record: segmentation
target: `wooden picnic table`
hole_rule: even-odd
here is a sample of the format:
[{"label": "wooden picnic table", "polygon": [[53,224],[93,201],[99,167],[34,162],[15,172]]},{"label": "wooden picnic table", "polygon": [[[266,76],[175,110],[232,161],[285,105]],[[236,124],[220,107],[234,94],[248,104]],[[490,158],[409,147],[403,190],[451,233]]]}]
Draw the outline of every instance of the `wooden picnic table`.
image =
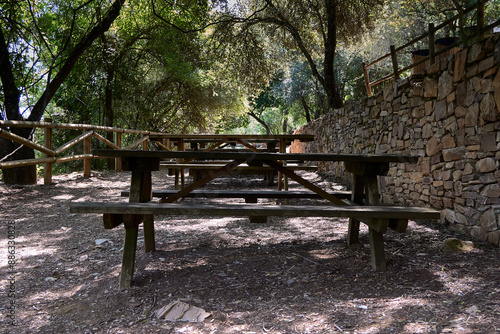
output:
[{"label": "wooden picnic table", "polygon": [[[418,163],[418,157],[402,155],[384,154],[281,153],[228,152],[214,151],[140,151],[118,150],[94,150],[93,154],[105,157],[122,158],[123,168],[132,172],[129,200],[130,204],[151,202],[152,198],[152,171],[159,170],[161,159],[169,158],[217,160],[230,160],[227,164],[180,190],[163,198],[161,203],[172,203],[196,190],[217,177],[228,174],[240,164],[245,163],[269,166],[282,173],[319,196],[330,201],[336,207],[345,207],[347,212],[339,213],[338,209],[323,208],[319,215],[350,217],[347,244],[354,244],[358,242],[360,219],[369,226],[369,234],[373,269],[380,271],[385,271],[385,261],[383,241],[383,233],[388,226],[400,232],[405,232],[408,218],[425,216],[431,219],[439,218],[439,212],[420,208],[393,208],[387,211],[387,217],[380,203],[378,177],[387,174],[391,163]],[[124,222],[126,228],[122,270],[120,281],[120,287],[130,286],[133,272],[139,223],[143,222],[145,252],[155,251],[153,214],[165,212],[165,207],[159,206],[157,210],[147,203],[142,211],[138,206],[131,208],[115,208],[110,206],[102,210],[83,206],[79,210],[76,206],[73,212],[98,212],[104,214],[104,223],[106,228],[112,228]],[[353,185],[351,201],[337,197],[304,179],[280,162],[289,160],[300,161],[343,161],[347,171],[353,174]],[[268,213],[272,215],[281,215],[279,208],[270,210],[255,206],[247,209],[233,210],[226,208],[201,208],[207,212],[232,215],[247,212],[251,215],[264,216]],[[297,210],[287,205],[282,211],[286,215],[306,215],[313,216],[318,213]],[[368,218],[366,222],[363,217],[370,217],[370,210],[362,214],[359,205],[375,207],[378,220]],[[177,210],[174,204],[170,204],[174,214],[180,214],[186,207]],[[133,214],[134,210],[152,213],[150,214]],[[116,215],[120,210],[124,210],[123,215]],[[246,204],[241,207],[249,206],[254,204]],[[395,220],[394,212],[399,218]],[[379,223],[386,225],[380,228]],[[347,208],[353,205],[353,210]]]},{"label": "wooden picnic table", "polygon": [[[186,143],[190,143],[192,150],[211,151],[215,150],[219,151],[223,149],[227,154],[229,150],[225,147],[230,144],[240,144],[247,150],[254,152],[273,152],[286,153],[287,145],[296,140],[303,142],[314,141],[314,135],[300,134],[267,135],[251,134],[163,134],[161,135],[154,135],[150,136],[151,141],[155,143],[160,149],[171,150],[170,143],[173,142],[177,145],[177,151],[187,151],[186,147]],[[184,176],[184,169],[175,169],[176,181],[180,175],[181,188],[184,188],[185,183]],[[281,190],[283,186],[283,175],[278,171],[278,189]],[[178,162],[183,163],[187,161],[182,158],[178,158]],[[265,144],[265,149],[261,148],[259,144]],[[285,176],[285,185],[287,180]]]}]

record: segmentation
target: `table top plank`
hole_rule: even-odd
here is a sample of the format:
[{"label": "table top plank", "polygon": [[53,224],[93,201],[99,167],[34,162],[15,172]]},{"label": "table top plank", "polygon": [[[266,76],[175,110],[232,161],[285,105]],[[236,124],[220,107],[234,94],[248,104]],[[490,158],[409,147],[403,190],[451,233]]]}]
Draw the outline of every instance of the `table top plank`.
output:
[{"label": "table top plank", "polygon": [[312,141],[314,140],[314,135],[300,134],[294,134],[270,135],[248,134],[155,134],[150,136],[151,138],[155,139],[157,138],[175,140],[185,140],[194,141],[198,140],[215,141],[221,140],[228,141],[246,140],[247,141],[274,141],[282,139],[289,140]]},{"label": "table top plank", "polygon": [[96,149],[91,152],[96,156],[115,157],[140,158],[163,158],[172,159],[177,158],[190,159],[223,160],[242,159],[246,161],[259,161],[268,160],[273,161],[286,160],[309,161],[339,161],[373,163],[386,163],[391,162],[414,163],[418,162],[419,157],[415,156],[394,154],[346,154],[324,153],[266,153],[244,152],[184,151],[154,151],[132,150],[110,150]]}]

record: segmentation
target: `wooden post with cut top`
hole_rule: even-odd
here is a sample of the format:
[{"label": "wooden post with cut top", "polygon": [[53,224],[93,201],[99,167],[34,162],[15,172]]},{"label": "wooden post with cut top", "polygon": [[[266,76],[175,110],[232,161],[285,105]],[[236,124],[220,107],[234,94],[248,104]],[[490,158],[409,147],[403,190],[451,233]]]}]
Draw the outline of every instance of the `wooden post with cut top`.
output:
[{"label": "wooden post with cut top", "polygon": [[[49,127],[46,127],[44,131],[44,146],[49,149],[51,150],[53,145],[53,129]],[[52,184],[52,163],[45,163],[44,166],[44,185],[48,185]],[[45,118],[44,121],[48,123],[52,122],[52,118]],[[48,157],[47,153],[44,155]]]}]

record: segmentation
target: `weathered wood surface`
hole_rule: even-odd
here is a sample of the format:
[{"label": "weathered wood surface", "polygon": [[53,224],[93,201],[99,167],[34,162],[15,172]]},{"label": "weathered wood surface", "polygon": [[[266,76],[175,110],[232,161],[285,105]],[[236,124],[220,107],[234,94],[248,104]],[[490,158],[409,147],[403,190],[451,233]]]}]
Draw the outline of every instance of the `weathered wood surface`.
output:
[{"label": "weathered wood surface", "polygon": [[250,134],[246,135],[234,134],[162,134],[160,135],[156,134],[151,138],[158,139],[169,139],[174,141],[179,139],[184,140],[197,141],[201,140],[205,140],[216,141],[223,140],[227,142],[234,142],[240,140],[259,142],[261,141],[278,140],[282,139],[291,140],[310,141],[314,140],[314,135],[301,134],[291,135],[262,135]]},{"label": "weathered wood surface", "polygon": [[[235,190],[237,191],[203,190],[196,190],[183,196],[183,197],[206,198],[265,198],[272,199],[270,198],[291,199],[319,199],[323,197],[311,191],[242,191]],[[152,193],[153,197],[164,198],[179,192],[175,190],[157,190]],[[347,199],[351,198],[351,191],[334,191],[336,192],[328,192],[334,196],[341,199]],[[129,191],[122,191],[121,196],[129,197]]]},{"label": "weathered wood surface", "polygon": [[123,203],[81,202],[83,203],[72,203],[70,207],[70,213],[128,214],[149,215],[180,215],[203,216],[231,216],[235,217],[248,216],[270,216],[293,217],[331,217],[389,219],[440,219],[440,211],[427,208],[415,207],[389,206],[341,206],[325,205],[321,206],[313,205],[274,205],[214,204],[188,204],[166,203]]},{"label": "weathered wood surface", "polygon": [[[196,164],[190,163],[186,164],[168,163],[161,163],[160,166],[161,168],[182,169],[188,169],[209,170],[218,169],[225,164]],[[233,170],[265,171],[274,171],[275,169],[269,166],[251,166],[246,164],[242,164]],[[292,170],[317,171],[318,167],[317,166],[297,165],[295,164],[291,165],[289,164],[285,167]]]},{"label": "weathered wood surface", "polygon": [[240,159],[247,161],[261,161],[265,160],[274,161],[286,160],[307,161],[345,161],[367,163],[396,162],[409,163],[417,163],[419,158],[415,156],[391,154],[344,154],[322,153],[266,153],[244,152],[196,151],[151,151],[129,150],[94,150],[93,153],[100,156],[115,157],[145,158],[143,157],[158,158],[205,159],[225,160]]}]

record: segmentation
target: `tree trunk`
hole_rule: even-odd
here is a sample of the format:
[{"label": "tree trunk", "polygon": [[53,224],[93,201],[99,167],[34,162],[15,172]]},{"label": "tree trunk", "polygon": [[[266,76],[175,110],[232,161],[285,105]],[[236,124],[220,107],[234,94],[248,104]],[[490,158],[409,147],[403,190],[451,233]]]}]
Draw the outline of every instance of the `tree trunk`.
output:
[{"label": "tree trunk", "polygon": [[290,110],[286,109],[284,111],[282,127],[282,132],[283,134],[287,134],[288,128],[288,119],[289,111]]},{"label": "tree trunk", "polygon": [[[113,92],[112,87],[114,76],[114,71],[110,70],[107,75],[106,85],[105,90],[105,103],[104,114],[105,126],[113,127],[114,123],[113,97]],[[108,158],[107,161],[109,170],[115,170],[115,158]],[[111,131],[107,131],[106,138],[112,142],[114,142],[114,133]]]},{"label": "tree trunk", "polygon": [[306,102],[305,97],[301,97],[301,101],[305,112],[305,115],[307,123],[310,123],[311,121],[311,114],[310,109]]},{"label": "tree trunk", "polygon": [[324,66],[324,88],[327,95],[328,103],[328,110],[330,111],[334,109],[342,107],[343,103],[335,79],[335,71],[334,64],[337,41],[336,18],[336,1],[325,0],[325,4],[327,13],[327,28],[325,45]]},{"label": "tree trunk", "polygon": [[[30,166],[19,167],[2,170],[2,178],[4,183],[9,185],[18,184],[26,185],[27,184],[37,184],[36,165],[32,165]],[[1,158],[5,157],[9,154],[14,153],[5,160],[7,161],[29,159],[35,158],[34,150],[25,146],[19,148],[20,145],[4,138],[0,138],[0,150]],[[29,137],[32,130],[31,128],[13,128],[12,132],[25,138]]]},{"label": "tree trunk", "polygon": [[265,128],[267,136],[268,135],[270,135],[270,129],[266,122],[259,117],[252,111],[247,113],[254,118],[256,120]]},{"label": "tree trunk", "polygon": [[[29,121],[39,121],[42,117],[46,107],[58,89],[70,73],[76,62],[85,50],[88,49],[95,39],[108,30],[110,26],[118,16],[123,5],[124,1],[120,0],[115,0],[103,20],[96,24],[90,32],[84,36],[69,54],[60,70],[54,78],[50,81],[41,97],[34,106],[28,118]],[[2,87],[4,95],[4,103],[6,111],[6,118],[9,120],[23,120],[19,110],[19,100],[20,96],[13,73],[13,67],[10,62],[7,42],[4,37],[2,29],[0,29],[0,77],[2,81]],[[36,184],[36,165],[32,166],[8,169],[2,171],[3,177],[4,184]],[[16,143],[0,138],[0,160],[9,155],[8,160],[15,160],[35,158],[34,149],[23,147],[14,152],[15,149],[19,147]],[[11,131],[25,138],[29,138],[32,129],[18,128],[12,128]]]}]

